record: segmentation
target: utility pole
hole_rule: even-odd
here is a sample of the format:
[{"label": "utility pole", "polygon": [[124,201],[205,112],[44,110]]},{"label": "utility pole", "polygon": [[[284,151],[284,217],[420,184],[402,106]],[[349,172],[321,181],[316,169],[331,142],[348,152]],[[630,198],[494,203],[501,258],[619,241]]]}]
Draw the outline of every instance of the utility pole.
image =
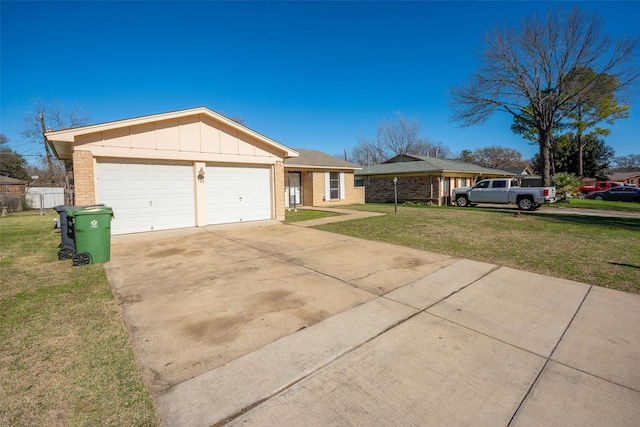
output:
[{"label": "utility pole", "polygon": [[40,111],[39,115],[41,123],[43,138],[46,153],[47,157],[47,161],[50,175],[51,174],[53,174],[53,168],[51,154],[49,148],[48,140],[47,139],[45,135],[46,129],[44,118],[44,113]]}]

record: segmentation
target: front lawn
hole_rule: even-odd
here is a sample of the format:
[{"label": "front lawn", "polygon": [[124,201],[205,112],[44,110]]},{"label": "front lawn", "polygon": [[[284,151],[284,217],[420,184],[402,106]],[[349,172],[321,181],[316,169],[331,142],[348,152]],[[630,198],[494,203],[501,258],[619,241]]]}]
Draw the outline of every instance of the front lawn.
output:
[{"label": "front lawn", "polygon": [[345,208],[382,212],[388,215],[322,225],[314,228],[366,239],[386,242],[468,259],[490,263],[634,293],[640,293],[640,218],[618,218],[564,214],[559,210],[554,214],[534,212],[517,213],[514,209],[399,206],[396,215],[392,204],[367,204],[350,206]]},{"label": "front lawn", "polygon": [[640,212],[640,203],[613,201],[601,201],[589,199],[570,198],[565,202],[561,202],[559,201],[555,203],[543,206],[543,208],[560,208],[583,209],[608,210],[632,212]]},{"label": "front lawn", "polygon": [[64,425],[72,426],[123,425],[150,426],[158,425],[152,401],[139,373],[127,332],[101,263],[73,268],[70,260],[59,261],[57,256],[60,233],[54,230],[53,221],[59,214],[49,209],[43,217],[36,211],[16,213],[0,220],[0,269],[1,273],[0,302],[0,426],[41,426]]}]

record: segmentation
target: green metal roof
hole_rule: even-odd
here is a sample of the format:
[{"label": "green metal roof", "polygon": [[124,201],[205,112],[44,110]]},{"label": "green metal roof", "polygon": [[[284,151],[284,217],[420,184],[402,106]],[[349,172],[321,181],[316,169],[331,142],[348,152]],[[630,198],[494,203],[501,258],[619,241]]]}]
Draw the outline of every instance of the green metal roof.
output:
[{"label": "green metal roof", "polygon": [[451,172],[481,174],[488,174],[510,176],[516,175],[511,172],[497,169],[483,167],[465,162],[431,157],[419,156],[411,156],[421,160],[407,161],[400,161],[375,165],[364,165],[361,170],[354,173],[358,176],[380,175],[424,173]]}]

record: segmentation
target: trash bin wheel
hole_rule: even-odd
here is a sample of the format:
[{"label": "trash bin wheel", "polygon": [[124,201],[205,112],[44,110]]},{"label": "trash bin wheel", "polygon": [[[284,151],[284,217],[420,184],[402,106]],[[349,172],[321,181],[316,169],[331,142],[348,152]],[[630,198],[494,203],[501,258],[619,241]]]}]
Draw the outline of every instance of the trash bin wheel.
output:
[{"label": "trash bin wheel", "polygon": [[75,254],[75,250],[74,250],[70,248],[63,248],[58,252],[58,256],[59,260],[72,259]]},{"label": "trash bin wheel", "polygon": [[91,258],[89,254],[85,252],[81,253],[78,253],[74,255],[72,259],[73,261],[73,266],[79,266],[86,265],[90,264],[91,260]]}]

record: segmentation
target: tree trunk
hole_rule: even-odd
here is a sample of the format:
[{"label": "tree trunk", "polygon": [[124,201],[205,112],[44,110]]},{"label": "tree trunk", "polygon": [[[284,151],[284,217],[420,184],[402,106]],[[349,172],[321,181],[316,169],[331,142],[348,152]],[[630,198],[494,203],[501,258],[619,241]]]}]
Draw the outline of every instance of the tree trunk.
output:
[{"label": "tree trunk", "polygon": [[579,162],[579,171],[578,175],[583,178],[583,151],[584,147],[582,141],[582,136],[581,132],[578,132],[576,137],[578,145],[579,151],[578,150]]},{"label": "tree trunk", "polygon": [[551,186],[551,161],[550,138],[550,132],[546,130],[539,129],[540,161],[541,159],[541,173],[543,182],[543,186]]}]

